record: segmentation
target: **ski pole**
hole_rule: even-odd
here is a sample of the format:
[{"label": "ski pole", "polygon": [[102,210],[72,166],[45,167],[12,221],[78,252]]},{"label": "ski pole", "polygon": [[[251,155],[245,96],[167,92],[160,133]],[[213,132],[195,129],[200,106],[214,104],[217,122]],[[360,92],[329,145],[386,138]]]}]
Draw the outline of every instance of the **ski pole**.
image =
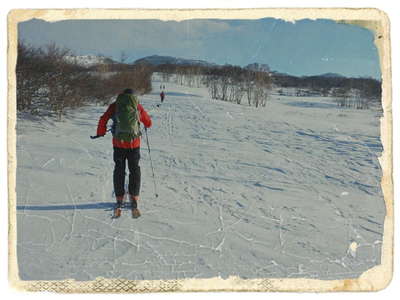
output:
[{"label": "ski pole", "polygon": [[158,196],[156,186],[156,182],[154,172],[154,170],[151,157],[151,153],[148,136],[147,132],[147,128],[145,126],[145,131],[146,139],[149,155],[151,168],[152,170],[152,174],[154,186],[155,195],[156,199]]}]

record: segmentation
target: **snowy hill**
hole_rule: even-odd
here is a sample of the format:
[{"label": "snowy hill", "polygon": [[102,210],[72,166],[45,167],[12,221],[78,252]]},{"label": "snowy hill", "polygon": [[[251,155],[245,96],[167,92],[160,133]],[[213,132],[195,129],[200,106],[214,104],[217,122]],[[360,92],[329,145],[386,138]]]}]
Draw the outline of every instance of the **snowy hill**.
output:
[{"label": "snowy hill", "polygon": [[157,65],[166,64],[187,65],[191,65],[210,66],[216,66],[216,64],[210,63],[206,61],[189,59],[179,58],[169,56],[165,56],[153,55],[154,56],[149,56],[139,59],[134,62],[134,64],[146,64]]},{"label": "snowy hill", "polygon": [[91,55],[82,55],[80,56],[70,55],[65,57],[65,58],[68,62],[75,63],[81,66],[88,67],[99,64],[110,64],[115,62],[109,58],[101,56]]},{"label": "snowy hill", "polygon": [[153,82],[154,93],[141,97],[142,103],[152,116],[154,125],[148,130],[159,198],[155,198],[147,146],[143,139],[141,153],[142,187],[139,205],[143,217],[133,220],[125,209],[120,219],[111,219],[114,200],[112,177],[113,166],[111,136],[92,140],[88,136],[95,134],[98,119],[107,107],[91,106],[77,110],[64,121],[56,123],[48,119],[17,118],[17,234],[19,274],[23,280],[55,280],[64,279],[91,280],[97,277],[136,279],[160,279],[225,277],[260,278],[267,277],[337,279],[357,277],[363,272],[380,263],[385,206],[380,186],[381,169],[377,158],[382,150],[379,135],[379,116],[375,111],[340,110],[327,98],[307,98],[273,95],[265,110],[210,99],[206,88],[188,88],[166,82],[166,100],[159,108],[159,80]]},{"label": "snowy hill", "polygon": [[342,75],[337,73],[323,73],[325,74],[317,75],[315,75],[319,77],[334,78],[344,78],[346,77]]}]

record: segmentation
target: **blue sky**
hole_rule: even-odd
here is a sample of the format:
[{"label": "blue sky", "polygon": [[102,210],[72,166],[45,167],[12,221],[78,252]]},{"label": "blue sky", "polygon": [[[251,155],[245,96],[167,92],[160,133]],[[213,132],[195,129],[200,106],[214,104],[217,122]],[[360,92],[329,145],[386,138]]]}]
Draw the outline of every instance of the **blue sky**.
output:
[{"label": "blue sky", "polygon": [[165,55],[193,59],[205,60],[219,64],[229,64],[243,66],[255,62],[268,64],[272,70],[299,76],[320,74],[329,72],[356,77],[362,76],[380,79],[381,75],[377,50],[373,42],[373,33],[366,29],[356,26],[336,23],[330,20],[301,20],[294,23],[272,18],[255,20],[228,20],[212,19],[177,21],[141,20],[70,20],[51,23],[36,19],[19,23],[19,38],[26,43],[36,46],[41,46],[54,42],[59,45],[71,49],[76,55],[101,54],[119,60],[122,52],[127,53],[130,62],[148,55]]}]

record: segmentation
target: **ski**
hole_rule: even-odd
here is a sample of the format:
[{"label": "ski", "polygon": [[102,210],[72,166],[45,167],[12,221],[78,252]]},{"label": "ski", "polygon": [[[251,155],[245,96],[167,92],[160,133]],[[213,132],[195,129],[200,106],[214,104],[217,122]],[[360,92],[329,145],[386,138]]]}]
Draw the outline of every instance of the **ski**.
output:
[{"label": "ski", "polygon": [[136,219],[140,217],[141,215],[141,214],[138,208],[132,208],[131,204],[126,202],[124,202],[120,205],[116,204],[114,209],[114,213],[112,217],[112,219],[117,219],[121,217],[123,208],[124,209],[128,209],[131,210],[131,214],[132,218]]},{"label": "ski", "polygon": [[116,219],[114,218],[119,218],[121,216],[122,212],[122,208],[124,207],[124,202],[122,198],[121,200],[116,202],[114,209],[114,213],[113,218]]},{"label": "ski", "polygon": [[122,208],[120,207],[115,207],[114,212],[113,219],[120,218],[122,212]]},{"label": "ski", "polygon": [[138,210],[140,209],[135,208],[133,209],[132,210],[132,218],[136,218],[135,219],[140,217],[141,215],[140,211]]}]

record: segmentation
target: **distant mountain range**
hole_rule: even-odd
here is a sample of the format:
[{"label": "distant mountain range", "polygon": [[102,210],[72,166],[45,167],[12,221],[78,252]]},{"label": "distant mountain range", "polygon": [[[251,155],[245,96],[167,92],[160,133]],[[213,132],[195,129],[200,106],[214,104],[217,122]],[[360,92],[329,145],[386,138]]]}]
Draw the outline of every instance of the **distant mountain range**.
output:
[{"label": "distant mountain range", "polygon": [[320,77],[335,78],[344,78],[346,77],[342,75],[337,73],[326,73],[319,75],[315,75]]},{"label": "distant mountain range", "polygon": [[[202,60],[180,58],[169,56],[152,55],[152,56],[143,57],[133,62],[133,64],[144,64],[155,65],[155,66],[163,64],[190,65],[193,65],[211,67],[218,67],[222,65],[220,65]],[[89,55],[84,55],[80,56],[67,56],[66,59],[71,62],[74,62],[78,64],[83,66],[88,67],[98,64],[113,64],[117,62],[109,58],[103,56]],[[271,71],[270,67],[266,64],[261,64],[256,62],[243,67],[247,69],[255,71],[268,72],[272,73],[276,75],[287,76],[294,76],[285,73],[281,73],[276,71]],[[325,73],[318,75],[308,75],[302,77],[314,77],[312,76],[331,78],[346,78],[342,75],[337,73]]]},{"label": "distant mountain range", "polygon": [[190,59],[178,58],[169,56],[165,56],[153,55],[152,56],[148,56],[137,60],[133,63],[136,64],[145,64],[156,65],[167,64],[186,65],[190,65],[209,66],[217,66],[217,64],[206,62],[208,61]]}]

